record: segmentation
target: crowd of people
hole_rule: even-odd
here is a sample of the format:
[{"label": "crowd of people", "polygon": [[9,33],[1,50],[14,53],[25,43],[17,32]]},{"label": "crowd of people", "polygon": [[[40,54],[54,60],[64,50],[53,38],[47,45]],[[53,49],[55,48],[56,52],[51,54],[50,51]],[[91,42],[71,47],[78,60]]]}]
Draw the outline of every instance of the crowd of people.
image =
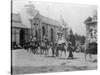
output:
[{"label": "crowd of people", "polygon": [[75,37],[72,35],[68,36],[71,37],[67,40],[64,39],[63,42],[58,41],[62,39],[60,38],[59,38],[55,41],[57,42],[51,41],[50,41],[46,38],[41,39],[43,40],[37,40],[37,38],[35,38],[35,37],[30,40],[26,42],[23,42],[20,44],[22,48],[23,48],[28,51],[32,52],[34,54],[43,54],[48,55],[49,52],[47,51],[51,50],[52,54],[52,56],[62,56],[62,53],[63,51],[66,57],[66,52],[69,52],[68,58],[71,59],[73,59],[74,55],[73,54],[73,50],[74,52],[76,47],[75,46],[75,40],[73,38]]},{"label": "crowd of people", "polygon": [[76,52],[78,50],[82,51],[83,48],[83,53],[84,51],[85,55],[90,54],[97,54],[97,45],[98,44],[94,43],[89,44],[86,48],[85,44],[84,46],[77,45],[76,42],[74,35],[71,34],[71,36],[70,34],[68,39],[65,39],[67,40],[60,38],[63,36],[59,36],[57,40],[55,41],[57,42],[51,41],[50,41],[46,38],[41,39],[43,40],[37,40],[37,38],[35,38],[35,37],[25,42],[25,41],[20,44],[21,46],[21,48],[23,48],[28,51],[29,51],[34,54],[43,54],[48,55],[49,53],[49,51],[50,49],[53,57],[55,56],[58,57],[60,56],[61,58],[63,51],[66,57],[66,52],[68,52],[68,59],[73,59],[74,57],[73,52]]}]

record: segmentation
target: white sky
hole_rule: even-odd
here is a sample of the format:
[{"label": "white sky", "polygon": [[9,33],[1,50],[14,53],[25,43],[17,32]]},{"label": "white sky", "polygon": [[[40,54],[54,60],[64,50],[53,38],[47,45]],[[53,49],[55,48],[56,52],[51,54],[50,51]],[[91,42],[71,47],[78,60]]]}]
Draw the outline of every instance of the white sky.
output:
[{"label": "white sky", "polygon": [[[62,15],[65,21],[66,23],[67,21],[68,26],[73,29],[73,31],[81,35],[85,35],[86,32],[85,27],[84,20],[88,17],[93,15],[95,9],[96,11],[97,7],[93,5],[89,5],[75,4],[59,3],[42,2],[32,2],[37,10],[39,10],[40,14],[41,14],[43,15],[59,21],[60,17],[60,15]],[[24,19],[23,22],[24,24],[29,25],[29,23],[27,21],[27,16],[25,16],[25,12],[22,10],[24,10],[24,6],[26,3],[27,5],[29,0],[17,0],[13,0],[13,12],[16,13],[18,12],[22,14],[23,15],[22,19]],[[31,1],[33,0],[30,0]]]}]

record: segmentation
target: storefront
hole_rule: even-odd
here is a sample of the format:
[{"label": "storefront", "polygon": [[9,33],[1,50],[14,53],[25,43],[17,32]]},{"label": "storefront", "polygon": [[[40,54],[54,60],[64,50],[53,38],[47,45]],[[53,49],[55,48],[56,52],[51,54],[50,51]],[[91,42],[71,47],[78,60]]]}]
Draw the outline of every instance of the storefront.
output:
[{"label": "storefront", "polygon": [[16,45],[19,46],[20,46],[21,43],[24,42],[28,41],[30,38],[30,34],[31,36],[30,32],[30,28],[28,28],[24,25],[22,23],[20,18],[20,14],[12,14],[12,18],[11,27],[11,43]]}]

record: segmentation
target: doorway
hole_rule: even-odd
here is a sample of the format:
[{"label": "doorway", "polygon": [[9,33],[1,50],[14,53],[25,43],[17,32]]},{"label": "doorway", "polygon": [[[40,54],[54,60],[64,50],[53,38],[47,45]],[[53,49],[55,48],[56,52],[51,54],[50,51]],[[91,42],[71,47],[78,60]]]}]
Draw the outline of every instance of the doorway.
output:
[{"label": "doorway", "polygon": [[25,42],[25,31],[26,30],[22,29],[20,31],[20,44],[24,42]]}]

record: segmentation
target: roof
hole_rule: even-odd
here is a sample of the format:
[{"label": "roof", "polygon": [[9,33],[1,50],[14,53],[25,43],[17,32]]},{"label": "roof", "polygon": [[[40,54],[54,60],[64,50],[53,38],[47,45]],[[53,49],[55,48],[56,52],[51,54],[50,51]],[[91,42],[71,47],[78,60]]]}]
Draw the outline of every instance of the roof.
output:
[{"label": "roof", "polygon": [[89,17],[83,22],[87,25],[89,25],[97,23],[97,19],[94,15],[93,17]]},{"label": "roof", "polygon": [[26,26],[21,23],[16,22],[12,22],[12,27],[23,28],[28,28]]},{"label": "roof", "polygon": [[17,21],[21,22],[21,18],[20,14],[12,13],[12,21]]},{"label": "roof", "polygon": [[57,21],[47,17],[41,16],[42,17],[42,21],[48,24],[54,25],[55,26],[59,26],[61,24]]},{"label": "roof", "polygon": [[57,21],[50,18],[44,16],[38,13],[36,16],[39,17],[42,22],[52,25],[56,26],[60,26],[60,23]]},{"label": "roof", "polygon": [[13,13],[12,16],[12,27],[24,28],[28,28],[26,26],[22,24],[21,18],[20,14],[17,14]]}]

